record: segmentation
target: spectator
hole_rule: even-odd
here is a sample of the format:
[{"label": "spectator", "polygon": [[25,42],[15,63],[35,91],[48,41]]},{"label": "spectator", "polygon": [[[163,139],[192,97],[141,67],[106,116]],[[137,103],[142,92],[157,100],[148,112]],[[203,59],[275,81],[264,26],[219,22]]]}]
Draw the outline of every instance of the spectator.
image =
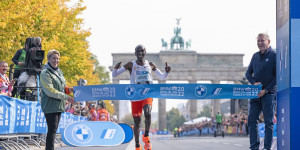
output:
[{"label": "spectator", "polygon": [[[222,115],[219,113],[221,112],[217,112],[216,116],[216,120],[217,128],[216,126],[217,131],[221,131],[222,119]],[[219,130],[219,128],[220,128],[220,129]]]},{"label": "spectator", "polygon": [[71,107],[71,103],[67,101],[66,100],[65,107],[65,111],[67,112]]},{"label": "spectator", "polygon": [[72,114],[74,114],[75,110],[75,105],[73,104],[71,104],[71,108],[66,111]]},{"label": "spectator", "polygon": [[177,137],[178,128],[176,127],[175,126],[173,133],[174,134],[174,138]]},{"label": "spectator", "polygon": [[85,106],[85,107],[81,109],[81,116],[86,117],[88,117],[89,113],[89,109],[88,106]]},{"label": "spectator", "polygon": [[98,108],[97,113],[98,111],[98,119],[96,120],[103,121],[110,121],[110,115],[108,111],[107,112],[105,104],[103,101],[99,104]]},{"label": "spectator", "polygon": [[74,115],[80,116],[81,115],[81,111],[80,107],[78,103],[75,103],[74,108]]},{"label": "spectator", "polygon": [[82,101],[80,103],[79,101],[80,107],[80,109],[84,109],[86,107],[84,106],[89,106],[88,103],[89,102]]},{"label": "spectator", "polygon": [[65,104],[66,100],[67,100],[72,103],[74,102],[74,98],[71,97],[66,94],[66,92],[73,92],[73,88],[66,88],[66,81],[61,70],[60,70],[58,66],[59,62],[60,54],[57,50],[50,50],[47,55],[48,61],[48,62],[44,67],[40,75],[40,81],[42,90],[41,95],[41,107],[45,115],[46,120],[48,129],[47,131],[46,144],[46,150],[54,150],[54,143],[58,126],[60,120],[61,114],[65,109]]},{"label": "spectator", "polygon": [[2,95],[6,95],[10,97],[12,96],[13,85],[14,85],[16,80],[9,81],[9,79],[6,73],[7,73],[8,65],[5,61],[1,61],[0,64],[0,94]]},{"label": "spectator", "polygon": [[93,104],[92,103],[91,108],[89,112],[90,112],[90,116],[91,120],[90,118],[91,121],[96,121],[98,116],[97,117],[97,112],[95,108],[95,105]]}]

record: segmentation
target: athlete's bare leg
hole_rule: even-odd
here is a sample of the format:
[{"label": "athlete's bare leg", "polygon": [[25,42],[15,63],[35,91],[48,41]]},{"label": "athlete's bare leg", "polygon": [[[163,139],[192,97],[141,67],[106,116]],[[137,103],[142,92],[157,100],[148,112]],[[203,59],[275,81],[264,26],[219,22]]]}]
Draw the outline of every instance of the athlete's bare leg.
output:
[{"label": "athlete's bare leg", "polygon": [[146,137],[148,136],[151,124],[151,114],[152,106],[148,104],[146,104],[145,106],[144,104],[143,111],[144,109],[145,123],[145,137]]},{"label": "athlete's bare leg", "polygon": [[139,142],[139,135],[140,131],[141,117],[133,117],[134,121],[134,130],[133,128],[134,132],[135,140],[136,147],[140,147]]}]

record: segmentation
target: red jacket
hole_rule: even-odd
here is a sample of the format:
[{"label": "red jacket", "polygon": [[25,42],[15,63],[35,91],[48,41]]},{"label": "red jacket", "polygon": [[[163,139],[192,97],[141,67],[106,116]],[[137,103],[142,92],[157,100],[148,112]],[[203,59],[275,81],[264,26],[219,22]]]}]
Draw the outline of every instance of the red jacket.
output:
[{"label": "red jacket", "polygon": [[93,107],[90,111],[91,121],[96,121],[98,116],[96,111]]},{"label": "red jacket", "polygon": [[109,121],[110,120],[109,116],[110,116],[108,111],[105,109],[98,109],[98,120],[101,121]]}]

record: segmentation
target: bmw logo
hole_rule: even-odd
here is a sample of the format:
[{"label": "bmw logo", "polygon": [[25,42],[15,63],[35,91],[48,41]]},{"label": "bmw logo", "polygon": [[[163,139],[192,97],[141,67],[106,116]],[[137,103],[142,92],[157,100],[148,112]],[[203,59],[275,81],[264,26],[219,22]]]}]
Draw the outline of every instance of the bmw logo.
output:
[{"label": "bmw logo", "polygon": [[203,85],[198,85],[197,87],[196,85],[195,91],[195,95],[199,97],[203,97],[206,96],[207,92],[207,88]]},{"label": "bmw logo", "polygon": [[136,91],[134,87],[129,85],[129,87],[128,85],[125,89],[125,95],[129,98],[131,98],[135,96]]},{"label": "bmw logo", "polygon": [[85,125],[78,125],[74,127],[72,131],[72,135],[74,140],[77,142],[82,144],[87,143],[91,141],[93,137],[93,134],[90,128]]}]

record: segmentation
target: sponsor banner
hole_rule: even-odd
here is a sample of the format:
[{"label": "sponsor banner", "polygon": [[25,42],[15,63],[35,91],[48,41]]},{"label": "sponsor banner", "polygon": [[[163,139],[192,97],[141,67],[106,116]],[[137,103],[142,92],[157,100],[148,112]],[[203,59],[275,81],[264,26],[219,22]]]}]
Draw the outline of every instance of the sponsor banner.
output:
[{"label": "sponsor banner", "polygon": [[109,84],[105,85],[78,86],[74,87],[74,95],[75,101],[81,101],[104,100],[140,100],[151,97],[151,98],[172,99],[250,99],[257,98],[257,95],[261,89],[261,85],[247,85],[225,84]]},{"label": "sponsor banner", "polygon": [[112,122],[102,121],[85,121],[83,122],[75,122],[71,124],[68,125],[64,130],[62,134],[62,140],[65,144],[73,146],[115,146],[120,144],[124,141],[125,137],[125,135],[124,131],[121,126],[117,124]]},{"label": "sponsor banner", "polygon": [[170,134],[169,131],[157,131],[157,133],[155,134],[162,135],[166,135]]},{"label": "sponsor banner", "polygon": [[[261,124],[258,124],[259,135],[262,139],[265,135],[265,124],[264,123],[260,123]],[[277,137],[277,131],[276,133],[277,129],[277,124],[274,124],[274,130],[273,137]]]},{"label": "sponsor banner", "polygon": [[130,142],[133,138],[133,131],[131,127],[127,124],[123,123],[119,123],[119,124],[122,128],[123,129],[125,134],[125,138],[123,142],[122,143],[122,144]]},{"label": "sponsor banner", "polygon": [[[290,108],[289,110],[285,110],[285,114],[286,113],[290,115],[289,118],[283,118],[283,120],[279,120],[277,121],[282,121],[282,131],[286,134],[290,136],[290,140],[291,144],[290,149],[293,150],[298,150],[300,149],[299,138],[300,130],[299,125],[300,121],[299,116],[299,109],[300,103],[299,99],[300,91],[300,87],[292,87],[289,92],[290,92]],[[287,123],[288,119],[290,122]],[[283,123],[287,124],[285,125],[285,127]],[[289,132],[290,133],[285,133],[285,132]],[[289,125],[290,123],[290,126],[286,126]],[[300,73],[299,71],[298,75]],[[285,116],[284,114],[283,116]],[[285,140],[287,140],[286,138]],[[284,120],[285,119],[287,120]]]},{"label": "sponsor banner", "polygon": [[291,70],[290,69],[291,79],[291,87],[300,87],[300,81],[299,77],[300,69],[299,65],[300,61],[299,57],[300,55],[299,51],[300,45],[300,19],[291,19],[291,41],[290,39],[291,45],[291,56],[290,56],[292,61],[290,66]]},{"label": "sponsor banner", "polygon": [[299,124],[299,119],[294,119],[299,116],[297,111],[300,103],[299,100],[300,88],[299,72],[300,74],[299,63],[299,57],[300,55],[299,50],[300,46],[299,42],[300,38],[299,34],[300,32],[300,14],[299,10],[300,2],[299,0],[277,0],[277,66],[277,96],[277,100],[278,140],[278,150],[295,149],[300,149],[300,145],[298,143],[298,138],[297,138],[300,133]]},{"label": "sponsor banner", "polygon": [[35,127],[35,133],[46,133],[47,131],[47,125],[46,121],[45,116],[41,108],[41,104],[39,102],[36,106],[36,112]]},{"label": "sponsor banner", "polygon": [[[277,146],[279,150],[283,150],[290,149],[291,133],[291,127],[290,129],[291,123],[290,121],[291,119],[290,115],[291,111],[291,106],[289,102],[291,98],[290,95],[291,90],[292,89],[288,88],[287,89],[277,92],[277,121],[278,125],[277,129],[278,133],[277,135],[278,135],[277,141],[278,139],[278,144]],[[294,119],[294,121],[297,120],[299,119]]]},{"label": "sponsor banner", "polygon": [[[0,134],[21,133],[47,133],[47,125],[44,113],[42,111],[40,103],[17,99],[16,98],[12,98],[2,95],[0,95]],[[69,124],[76,121],[86,121],[87,119],[86,117],[78,116],[68,113],[62,113],[59,128],[56,133],[61,133],[62,130]]]},{"label": "sponsor banner", "polygon": [[0,134],[5,134],[9,133],[10,126],[11,122],[10,120],[11,114],[11,105],[8,97],[3,96],[3,98],[1,95],[0,100]]},{"label": "sponsor banner", "polygon": [[15,122],[15,126],[13,134],[14,133],[34,133],[34,128],[31,128],[31,124],[35,107],[37,103],[37,102],[26,101],[22,101],[17,99],[15,101],[15,119],[14,117]]}]

